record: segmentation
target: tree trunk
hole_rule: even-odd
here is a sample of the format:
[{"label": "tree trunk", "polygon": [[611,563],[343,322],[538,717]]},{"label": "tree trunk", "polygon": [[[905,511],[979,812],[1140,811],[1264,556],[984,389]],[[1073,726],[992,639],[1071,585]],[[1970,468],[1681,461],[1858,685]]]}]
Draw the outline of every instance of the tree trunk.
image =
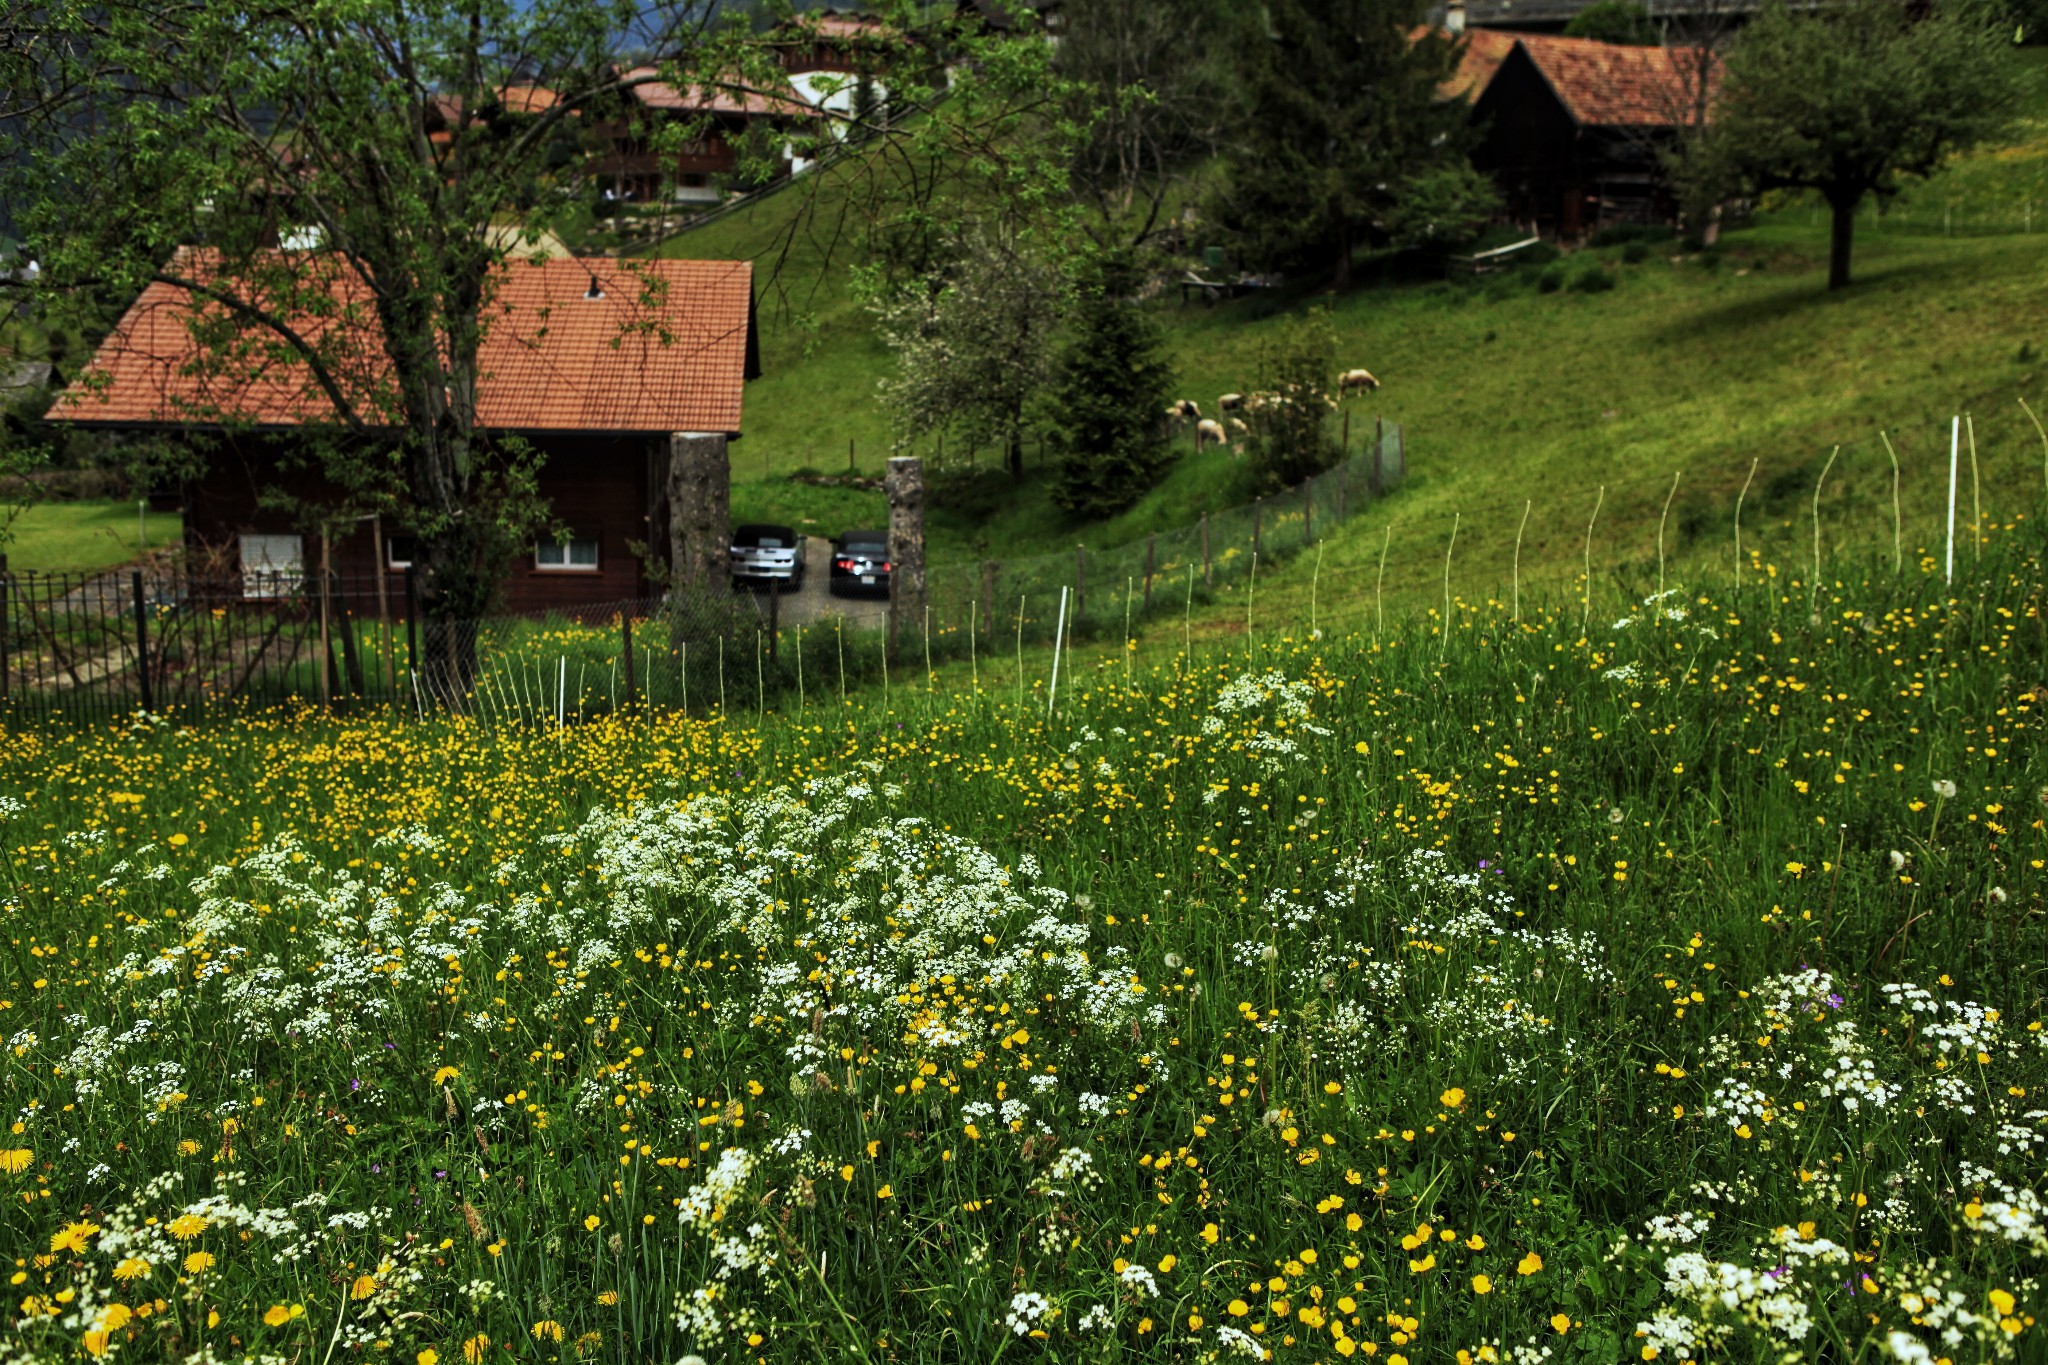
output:
[{"label": "tree trunk", "polygon": [[884,483],[889,512],[890,612],[889,634],[892,645],[903,622],[921,622],[926,590],[925,561],[925,489],[921,458],[912,456],[889,458]]},{"label": "tree trunk", "polygon": [[1014,427],[1009,434],[1007,449],[1007,461],[1009,470],[1014,480],[1021,481],[1024,475],[1024,460],[1021,433]]},{"label": "tree trunk", "polygon": [[671,586],[680,591],[716,589],[724,585],[729,575],[731,538],[730,475],[725,434],[675,433],[671,438],[668,493],[671,552]]},{"label": "tree trunk", "polygon": [[1352,280],[1352,255],[1353,245],[1349,222],[1341,222],[1338,228],[1338,236],[1333,283],[1334,288],[1341,290],[1349,287]]},{"label": "tree trunk", "polygon": [[1854,214],[1861,196],[1852,197],[1842,196],[1829,196],[1832,216],[1829,264],[1829,286],[1830,291],[1845,288],[1851,283],[1851,263],[1854,227]]}]

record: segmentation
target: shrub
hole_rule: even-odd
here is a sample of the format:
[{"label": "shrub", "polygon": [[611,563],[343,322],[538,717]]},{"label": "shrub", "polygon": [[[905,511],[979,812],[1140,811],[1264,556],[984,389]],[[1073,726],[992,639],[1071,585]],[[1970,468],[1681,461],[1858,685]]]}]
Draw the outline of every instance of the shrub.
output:
[{"label": "shrub", "polygon": [[1565,283],[1566,275],[1563,266],[1554,264],[1543,270],[1537,277],[1537,286],[1540,293],[1556,293]]},{"label": "shrub", "polygon": [[1649,253],[1649,247],[1646,242],[1639,239],[1628,243],[1622,249],[1621,258],[1627,264],[1639,264],[1647,260]]},{"label": "shrub", "polygon": [[1576,292],[1592,294],[1612,290],[1616,284],[1616,276],[1603,266],[1597,264],[1581,272],[1572,279],[1570,287]]}]

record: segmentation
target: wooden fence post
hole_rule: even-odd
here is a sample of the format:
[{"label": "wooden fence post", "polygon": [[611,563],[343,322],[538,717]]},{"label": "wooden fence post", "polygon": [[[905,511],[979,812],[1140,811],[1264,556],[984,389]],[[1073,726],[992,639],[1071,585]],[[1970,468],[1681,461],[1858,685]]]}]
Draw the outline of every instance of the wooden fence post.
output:
[{"label": "wooden fence post", "polygon": [[1075,592],[1075,606],[1074,615],[1077,620],[1085,613],[1085,545],[1077,545],[1077,580]]},{"label": "wooden fence post", "polygon": [[142,572],[138,569],[133,571],[131,577],[137,658],[137,666],[141,709],[146,712],[154,710],[153,686],[149,667],[147,629]]},{"label": "wooden fence post", "polygon": [[629,712],[633,709],[636,686],[636,676],[631,616],[622,612],[622,659],[626,692],[626,707]]},{"label": "wooden fence post", "polygon": [[1313,543],[1314,538],[1313,523],[1313,476],[1303,480],[1301,492],[1304,523],[1304,544]]},{"label": "wooden fence post", "polygon": [[1155,568],[1156,533],[1148,536],[1143,577],[1144,608],[1149,614],[1152,592],[1152,580]]},{"label": "wooden fence post", "polygon": [[408,670],[411,676],[416,713],[421,713],[423,705],[418,676],[420,660],[417,627],[417,602],[415,568],[409,563],[405,571],[405,601],[408,656]]},{"label": "wooden fence post", "polygon": [[997,565],[996,560],[984,560],[982,568],[980,616],[988,623],[987,629],[992,640],[993,602]]},{"label": "wooden fence post", "polygon": [[1200,533],[1203,577],[1205,586],[1213,586],[1213,575],[1209,531],[1209,518],[1205,511],[1200,518]]},{"label": "wooden fence post", "polygon": [[1255,558],[1259,553],[1261,548],[1262,528],[1263,496],[1255,498],[1254,509],[1254,521],[1252,539],[1252,551]]},{"label": "wooden fence post", "polygon": [[0,704],[9,699],[9,655],[10,607],[12,588],[8,570],[8,561],[5,553],[0,551]]}]

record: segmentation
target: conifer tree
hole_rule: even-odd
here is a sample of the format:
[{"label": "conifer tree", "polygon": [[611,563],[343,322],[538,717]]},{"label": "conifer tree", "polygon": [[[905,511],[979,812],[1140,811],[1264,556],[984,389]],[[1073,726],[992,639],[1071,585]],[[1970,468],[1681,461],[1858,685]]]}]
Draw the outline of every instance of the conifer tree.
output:
[{"label": "conifer tree", "polygon": [[1159,330],[1133,299],[1138,275],[1125,252],[1108,250],[1089,264],[1075,308],[1071,338],[1060,361],[1053,391],[1059,455],[1053,497],[1058,506],[1083,517],[1100,518],[1125,510],[1159,481],[1172,460],[1162,413],[1175,376],[1163,354]]}]

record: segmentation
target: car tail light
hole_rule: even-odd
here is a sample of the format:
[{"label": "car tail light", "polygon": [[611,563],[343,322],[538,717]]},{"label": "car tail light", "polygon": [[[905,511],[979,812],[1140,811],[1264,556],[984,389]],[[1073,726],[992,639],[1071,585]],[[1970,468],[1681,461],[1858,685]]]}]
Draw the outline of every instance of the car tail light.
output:
[{"label": "car tail light", "polygon": [[891,572],[891,564],[885,560],[879,566],[881,572]]},{"label": "car tail light", "polygon": [[843,571],[852,571],[854,568],[854,560],[844,557],[835,559],[833,566]]}]

